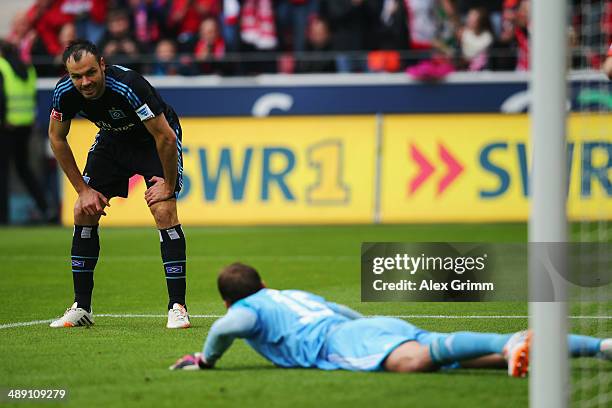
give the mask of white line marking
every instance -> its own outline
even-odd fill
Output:
[[[243,254],[241,255],[190,255],[187,259],[188,262],[193,260],[204,261],[248,260],[255,261],[287,261],[310,262],[350,261],[358,261],[360,256],[346,255],[329,256],[313,255],[255,255]],[[67,261],[71,260],[69,255],[39,255],[35,256],[17,255],[0,255],[0,261],[25,262],[29,262],[34,260],[43,261]],[[161,261],[160,255],[136,255],[132,256],[128,255],[106,255],[101,257],[99,263],[107,262],[144,261]]]
[[[407,319],[469,319],[526,319],[530,316],[524,315],[366,315],[366,317],[380,316]],[[164,314],[95,314],[94,317],[123,318],[163,318],[168,316]],[[0,329],[3,329],[35,325],[39,324],[50,323],[53,319],[39,320],[24,322],[9,323],[0,325]],[[578,315],[576,316],[568,316],[569,319],[602,320],[612,319],[612,316],[598,316]],[[201,314],[189,315],[193,318],[203,318],[205,319],[220,318],[224,315]]]
[[[47,320],[40,320],[25,322],[20,322],[4,324],[0,325],[0,329],[10,328],[17,327],[28,326],[46,323],[50,323],[53,319],[49,319]]]

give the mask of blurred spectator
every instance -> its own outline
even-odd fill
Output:
[[[530,69],[529,58],[529,42],[530,20],[530,0],[521,0],[516,13],[515,22],[514,37],[517,49],[517,61],[516,70],[522,71],[526,71]]]
[[[332,49],[331,44],[329,29],[327,22],[319,18],[315,18],[309,23],[307,41],[305,51],[311,53],[308,57],[304,56],[297,62],[297,72],[302,73],[332,73],[336,71],[335,61],[331,54]]]
[[[61,7],[64,0],[36,0],[27,12],[28,24],[35,29],[38,36],[41,40],[45,50],[48,55],[55,56],[64,52],[59,43],[58,36],[60,30],[63,25],[73,21],[73,16],[65,13]]]
[[[170,39],[162,39],[157,44],[155,50],[155,62],[151,65],[150,74],[159,76],[190,75],[193,73],[192,69],[189,64],[189,61],[179,61],[179,58],[176,43]]]
[[[460,37],[461,50],[462,60],[460,64],[460,68],[466,68],[471,71],[475,71],[482,70],[487,65],[488,59],[488,51],[493,42],[494,38],[492,32],[488,12],[484,7],[478,7],[470,10],[467,15],[465,27],[461,30]]]
[[[13,19],[10,33],[6,40],[15,46],[19,54],[20,59],[26,63],[31,63],[31,53],[34,43],[37,39],[36,31],[32,29],[31,30],[26,11],[16,13]]]
[[[410,39],[410,49],[427,50],[431,49],[436,38],[438,23],[436,12],[437,3],[436,0],[406,0],[407,13],[408,17],[408,24]]]
[[[49,220],[54,217],[49,211],[48,205],[41,188],[30,166],[29,143],[35,121],[36,103],[36,74],[33,67],[25,64],[19,57],[17,50],[12,44],[0,40],[0,224],[6,224],[8,220],[8,208],[9,163],[14,162],[17,174],[34,200],[43,218]]]
[[[489,63],[491,69],[497,71],[509,71],[516,70],[518,57],[518,42],[516,36],[516,30],[517,16],[522,0],[504,0],[503,5],[502,21],[501,26],[501,31],[498,37],[496,38],[492,47],[492,53]]]
[[[375,38],[374,42],[376,50],[368,53],[368,72],[395,72],[399,70],[403,64],[399,51],[407,50],[409,45],[407,26],[407,14],[404,0],[373,0],[369,2],[373,12],[373,30]]]
[[[64,25],[60,31],[58,38],[60,45],[63,49],[67,48],[70,43],[78,38],[76,25],[73,23],[69,23]],[[56,57],[59,64],[61,61],[62,53]]]
[[[274,73],[278,71],[278,63],[280,62],[281,72],[287,72],[292,67],[284,67],[289,60],[287,58],[281,57],[280,61],[276,61],[273,52],[277,49],[278,41],[275,22],[273,4],[273,0],[243,0],[240,10],[240,21],[239,26],[242,52],[256,52],[247,60],[242,62],[239,73],[248,75],[264,73]]]
[[[129,14],[123,9],[109,11],[108,15],[106,31],[98,46],[105,58],[111,59],[115,62],[137,70],[137,58],[140,53],[140,48],[134,36],[130,30]]]
[[[320,3],[321,16],[330,22],[332,49],[338,52],[336,60],[338,72],[352,72],[365,70],[365,60],[357,56],[353,51],[361,51],[369,49],[372,41],[374,39],[372,33],[368,31],[371,21],[372,16],[369,12],[371,9],[367,7],[365,0],[321,0]],[[351,53],[346,53],[341,51],[348,51]]]
[[[315,0],[279,0],[276,2],[275,13],[279,36],[280,48],[285,51],[301,52],[305,50],[306,44],[306,35],[309,19],[315,16],[318,11],[318,2]]]
[[[64,0],[61,9],[65,14],[74,16],[77,38],[86,39],[94,43],[99,41],[104,32],[108,2],[107,0]]]
[[[198,63],[198,69],[200,73],[208,74],[221,72],[221,66],[218,62],[223,59],[225,52],[225,45],[223,39],[220,34],[218,24],[216,18],[208,17],[200,25],[197,41],[194,48],[194,55],[195,59]]]
[[[41,65],[38,68],[38,72],[42,75],[56,77],[64,75],[66,72],[62,62],[62,53],[54,56],[47,55],[49,62]],[[58,35],[58,41],[62,51],[73,41],[77,39],[76,27],[74,23],[69,23],[64,25],[63,25]]]
[[[271,50],[276,48],[278,43],[277,38],[274,16],[274,11],[272,5],[272,0],[244,0],[242,5],[240,17],[240,33],[242,41],[257,50]]]
[[[581,52],[578,58],[574,62],[574,66],[585,68],[589,68],[600,69],[602,62],[605,57],[605,52],[602,58],[605,45],[609,44],[612,25],[612,1],[586,0],[580,1],[574,0],[573,14],[574,20],[573,24],[574,32],[574,46],[578,46]]]
[[[408,48],[409,43],[407,25],[407,12],[404,0],[372,0],[376,19],[374,25],[376,33],[376,43],[378,49],[387,50],[403,50]]]
[[[220,15],[221,7],[221,0],[173,0],[171,3],[168,20],[168,26],[175,34],[178,42],[181,47],[186,47],[191,42],[198,32],[199,26],[202,20],[207,17],[212,17],[216,18]]]
[[[529,70],[529,0],[35,0],[27,12],[15,15],[8,41],[15,45],[24,60],[35,62],[40,75],[55,75],[57,70],[49,65],[61,54],[63,46],[59,39],[60,29],[74,20],[77,37],[100,38],[98,43],[102,51],[116,62],[136,68],[137,63],[147,62],[154,52],[157,42],[162,38],[174,38],[177,54],[194,53],[197,42],[200,62],[193,66],[207,73],[220,71],[224,74],[255,74],[263,72],[330,71],[329,64],[324,61],[317,67],[308,67],[313,59],[301,55],[302,51],[317,51],[321,46],[312,42],[310,30],[324,31],[328,42],[324,47],[335,57],[337,72],[390,71],[424,61],[437,66],[458,61],[457,69]],[[574,47],[574,66],[598,68],[603,60],[603,45],[612,40],[612,0],[572,0],[572,31],[571,43]],[[217,19],[214,30],[211,21],[207,24],[217,37],[214,47],[204,39],[199,26],[208,18]],[[473,9],[484,9],[489,15],[488,30],[477,27]],[[210,61],[207,55],[214,55],[223,54],[225,61]],[[104,34],[100,37],[105,14],[107,23]],[[313,28],[309,23],[316,18],[324,20],[316,23]],[[489,50],[488,54],[481,52],[481,46]]]
[[[221,20],[222,32],[227,52],[238,52],[240,49],[240,34],[239,30],[240,10],[240,5],[239,0],[223,0],[223,12]]]
[[[470,10],[478,8],[483,8],[488,12],[491,25],[491,31],[494,36],[499,36],[501,32],[502,11],[503,9],[504,0],[445,0],[452,2],[455,9],[459,17],[463,18],[466,17]]]
[[[129,0],[129,7],[133,18],[134,32],[137,41],[141,44],[150,44],[155,43],[161,38],[167,37],[170,33],[166,25],[166,17],[168,13],[169,3],[167,0]]]

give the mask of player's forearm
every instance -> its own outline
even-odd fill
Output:
[[[176,144],[176,137],[172,132],[171,134],[156,138],[156,146],[160,159],[164,173],[164,178],[166,186],[173,191],[176,183],[178,172],[178,154]]]
[[[58,140],[52,137],[51,136],[50,142],[51,147],[56,159],[72,185],[78,194],[88,187],[84,182],[73,155],[71,148],[66,140]]]

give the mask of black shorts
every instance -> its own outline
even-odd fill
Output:
[[[95,141],[89,151],[85,168],[83,172],[83,178],[88,185],[109,199],[116,196],[127,198],[129,189],[129,180],[134,174],[143,176],[148,189],[154,184],[148,181],[152,176],[164,177],[162,165],[153,138],[149,136],[150,140],[139,135],[135,138],[130,135],[117,135],[101,131],[96,136]],[[175,188],[175,197],[177,197],[182,187],[183,182],[182,177],[183,166],[182,149],[182,131],[180,125],[171,125],[177,135],[178,170]]]

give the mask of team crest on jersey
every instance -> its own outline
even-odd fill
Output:
[[[124,118],[128,117],[127,116],[122,110],[118,109],[112,109],[108,111],[110,115],[113,120],[118,120]]]

